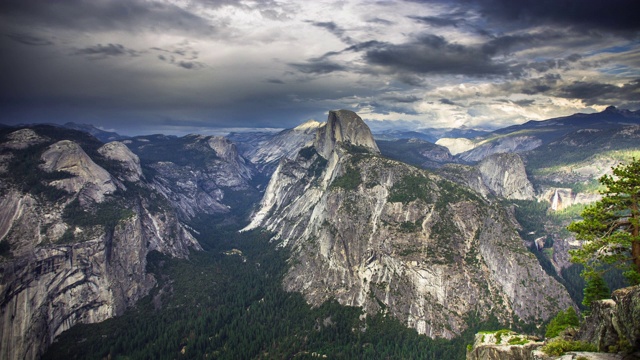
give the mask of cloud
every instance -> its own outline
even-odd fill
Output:
[[[278,84],[282,85],[286,83],[285,82],[279,79],[267,79],[266,82],[269,83],[274,84]]]
[[[394,95],[390,96],[382,96],[381,99],[384,100],[393,102],[398,103],[403,103],[407,104],[410,103],[414,103],[421,100],[420,98],[414,95],[408,95],[404,96],[400,95]]]
[[[91,59],[97,59],[116,56],[138,56],[139,52],[127,48],[120,44],[110,44],[112,43],[106,45],[98,44],[94,46],[91,46],[74,51],[73,54],[78,55],[82,55],[86,56]]]
[[[325,60],[320,60],[316,61],[312,61],[305,63],[294,63],[288,64],[293,67],[299,71],[306,74],[310,74],[321,75],[339,71],[345,71],[346,67],[331,61]]]
[[[422,23],[437,27],[445,27],[449,26],[456,27],[460,25],[465,19],[436,16],[409,16],[409,18]]]
[[[577,81],[562,87],[558,89],[556,95],[560,97],[576,99],[581,99],[588,105],[607,105],[613,103],[627,102],[637,105],[640,101],[640,79],[636,79],[621,85],[616,85],[604,83]]]
[[[365,59],[371,64],[385,67],[392,72],[408,72],[420,74],[458,74],[474,76],[505,75],[511,70],[508,64],[494,62],[490,56],[490,51],[478,46],[468,46],[449,42],[444,37],[431,34],[423,34],[414,40],[403,44],[387,44],[366,52]]]
[[[444,98],[443,98],[439,100],[440,103],[446,105],[457,105],[454,102],[448,99]]]
[[[484,16],[491,19],[524,25],[554,24],[564,26],[568,26],[590,31],[596,29],[637,35],[640,30],[640,23],[637,18],[637,0],[610,0],[606,1],[596,0],[583,0],[579,1],[569,0],[546,1],[534,0],[521,0],[517,1],[507,0],[471,0],[470,3],[479,5]]]
[[[50,27],[85,31],[112,30],[135,32],[142,30],[149,30],[157,32],[176,31],[185,33],[210,34],[215,30],[207,20],[191,12],[185,10],[173,4],[155,1],[151,2],[140,0],[116,1],[112,0],[98,1],[71,0],[59,1],[19,0],[3,0],[0,4],[0,13],[24,23],[42,25]]]
[[[339,26],[334,22],[310,22],[315,26],[320,27],[325,29],[340,39],[344,42],[349,44],[352,43],[352,39],[348,36],[345,35],[345,30]]]
[[[26,45],[37,46],[42,46],[51,45],[54,43],[49,40],[45,38],[34,35],[23,33],[12,33],[7,35],[9,38],[19,43]]]

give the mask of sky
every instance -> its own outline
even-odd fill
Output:
[[[158,133],[177,134],[218,132],[222,129],[290,128],[312,118],[324,122],[330,109],[348,109],[356,112],[375,130],[394,128],[466,127],[481,129],[494,129],[533,120],[600,111],[610,105],[632,110],[640,110],[640,25],[638,0],[475,0],[417,1],[185,0],[146,1],[140,0],[1,0],[0,11],[0,124],[11,125],[22,123],[84,123],[126,135]]]

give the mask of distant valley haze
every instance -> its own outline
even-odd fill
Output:
[[[0,3],[0,123],[7,125],[74,122],[129,136],[158,133],[180,135],[192,133],[213,134],[254,129],[289,129],[310,119],[325,121],[328,109],[349,109],[358,113],[374,132],[388,129],[457,128],[492,130],[535,120],[602,111],[608,106],[635,111],[640,109],[640,26],[637,0],[572,0],[544,1],[522,0],[333,1],[267,0],[159,1],[5,0]]]

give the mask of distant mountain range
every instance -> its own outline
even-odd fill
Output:
[[[192,251],[211,250],[210,233],[225,231],[241,241],[240,227],[262,231],[277,245],[288,266],[281,281],[285,289],[301,293],[309,304],[319,305],[331,298],[343,305],[358,306],[371,315],[382,312],[432,338],[456,338],[476,323],[493,319],[504,324],[540,325],[561,309],[578,304],[576,271],[568,261],[568,249],[580,245],[562,231],[578,208],[599,198],[597,179],[619,163],[640,156],[640,112],[608,108],[602,112],[529,122],[490,132],[465,129],[424,129],[413,131],[385,131],[374,135],[358,115],[348,110],[330,111],[327,122],[310,121],[280,132],[233,133],[226,137],[191,134],[183,137],[160,135],[126,137],[88,125],[68,123],[63,126],[37,125],[0,128],[0,359],[37,359],[59,334],[78,323],[94,323],[119,315],[153,290],[157,281],[167,275],[147,270],[147,255],[157,251],[171,257],[186,258]],[[564,217],[548,217],[547,212],[566,212]]]

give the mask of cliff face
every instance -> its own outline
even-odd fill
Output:
[[[399,162],[379,157],[372,137],[367,137],[366,126],[355,113],[330,113],[327,126],[319,131],[313,147],[303,149],[295,160],[283,160],[271,179],[260,206],[247,229],[263,227],[276,233],[276,240],[292,249],[291,267],[284,280],[285,289],[302,292],[309,302],[317,305],[333,297],[345,305],[363,306],[367,312],[384,310],[430,337],[454,337],[466,328],[466,317],[473,313],[484,319],[491,313],[508,322],[515,315],[526,321],[538,323],[570,305],[571,300],[562,286],[543,272],[533,255],[526,250],[515,229],[515,225],[503,209],[489,203],[475,193],[433,174]]]
[[[478,166],[483,182],[495,195],[508,199],[524,200],[533,199],[535,194],[533,186],[529,180],[528,180],[524,164],[520,156],[514,153],[500,153],[488,156],[479,163]]]
[[[484,197],[492,195],[507,199],[518,200],[529,200],[534,199],[535,194],[533,186],[529,180],[522,160],[518,154],[504,153],[490,155],[475,166],[452,164],[445,165],[440,171],[443,176],[462,185],[469,187]]]
[[[607,352],[611,350],[624,351],[631,352],[640,350],[640,305],[640,286],[635,286],[616,290],[612,294],[612,299],[597,301],[592,303],[590,316],[585,318],[576,337],[580,340],[589,342],[596,345],[599,351]]]
[[[273,136],[265,136],[265,138],[258,141],[248,148],[243,154],[251,163],[255,164],[258,170],[266,175],[271,175],[275,170],[280,159],[284,157],[291,159],[295,158],[299,150],[312,144],[318,128],[325,125],[314,120],[310,120],[292,129],[285,130]],[[247,143],[252,143],[248,140]]]
[[[111,143],[98,148],[98,144],[82,139],[59,139],[59,132],[53,136],[39,135],[33,129],[23,129],[4,136],[1,147],[12,150],[3,152],[2,165],[7,170],[0,173],[3,187],[0,197],[0,240],[3,250],[0,254],[0,359],[37,359],[57,335],[77,323],[90,323],[104,320],[119,314],[149,292],[155,283],[154,277],[146,273],[146,257],[149,251],[156,250],[172,256],[186,257],[191,249],[200,249],[199,244],[178,220],[176,214],[159,199],[163,197],[140,179],[139,159],[119,143]],[[12,139],[28,133],[37,135],[28,146],[16,147],[11,145]],[[115,160],[111,174],[96,162],[108,164],[110,160]],[[80,143],[92,149],[90,157]]]
[[[150,169],[151,176],[147,179],[157,191],[163,194],[179,212],[182,219],[189,220],[200,214],[222,214],[229,213],[235,205],[229,200],[235,192],[255,191],[250,182],[254,175],[255,170],[239,153],[234,143],[221,136],[188,135],[181,138],[159,137],[138,137],[125,141]]]

